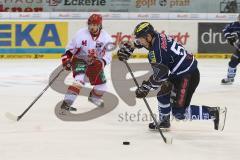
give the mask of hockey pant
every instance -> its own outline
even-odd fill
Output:
[[[199,120],[203,119],[206,120],[211,119],[210,113],[208,108],[210,108],[208,106],[204,106],[190,105],[191,100],[194,92],[198,85],[200,80],[200,74],[198,69],[197,68],[194,72],[178,77],[169,79],[169,84],[168,82],[167,87],[163,85],[158,93],[157,99],[158,99],[159,120],[161,121],[165,119],[163,118],[169,117],[169,116],[172,111],[172,115],[178,120],[182,120],[187,119],[192,120],[196,119]]]
[[[95,97],[96,98],[101,98],[106,91],[107,89],[106,80],[104,72],[104,62],[103,62],[100,60],[96,60],[93,64],[89,65],[87,65],[87,64],[83,59],[73,58],[72,63],[72,68],[74,80],[73,84],[69,86],[68,90],[65,96],[64,101],[70,106],[71,106],[79,94],[81,89],[88,80],[89,80],[90,84],[94,86],[92,90],[90,95]]]

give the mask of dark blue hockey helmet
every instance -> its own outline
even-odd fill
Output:
[[[148,34],[154,35],[155,32],[153,26],[148,22],[142,22],[136,26],[134,30],[135,39],[136,38],[144,37]]]

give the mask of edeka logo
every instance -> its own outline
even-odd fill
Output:
[[[0,25],[0,53],[62,53],[67,43],[67,39],[68,35],[66,34],[60,34],[63,33],[67,33],[68,29],[67,28],[67,23],[65,22],[9,22],[1,22]]]
[[[106,4],[106,0],[64,0],[64,5],[71,5],[86,6],[105,6]]]

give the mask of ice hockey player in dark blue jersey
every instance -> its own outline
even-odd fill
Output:
[[[230,23],[231,24],[225,25],[227,26],[223,29],[224,35],[224,36],[228,41],[228,43],[236,48],[235,52],[234,52],[228,65],[228,69],[227,76],[226,78],[222,79],[222,84],[231,84],[235,81],[234,80],[236,74],[237,66],[240,62],[240,14],[238,17],[238,21]]]
[[[134,32],[135,38],[134,42],[123,43],[117,53],[119,60],[122,61],[128,60],[134,49],[143,47],[149,51],[148,55],[148,59],[153,69],[153,73],[147,81],[143,81],[141,86],[135,92],[137,98],[141,98],[146,97],[151,89],[156,89],[161,88],[157,95],[159,115],[159,124],[152,123],[148,124],[150,129],[156,129],[157,125],[166,131],[170,126],[170,112],[178,120],[214,120],[214,128],[217,130],[223,130],[225,123],[227,108],[214,107],[204,106],[190,105],[192,96],[199,83],[200,75],[197,65],[197,61],[192,54],[185,50],[183,46],[164,34],[156,32],[151,24],[147,22],[142,22],[136,26]]]

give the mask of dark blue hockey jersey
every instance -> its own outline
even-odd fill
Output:
[[[169,37],[164,34],[156,33],[154,42],[149,50],[148,57],[149,62],[152,64],[153,70],[153,71],[155,75],[154,77],[159,80],[162,81],[166,80],[169,76],[180,76],[184,74],[189,73],[197,69],[197,61],[192,54],[185,50],[185,48],[180,44],[175,41],[170,37]],[[156,70],[156,65],[153,64],[160,64],[167,67],[169,71],[169,73],[163,76],[163,73],[157,76],[159,70]]]
[[[234,33],[235,33],[239,36],[237,37],[240,37],[240,22],[238,21],[234,22],[233,22],[225,26],[224,30],[223,28],[224,36],[226,38],[230,36]]]

